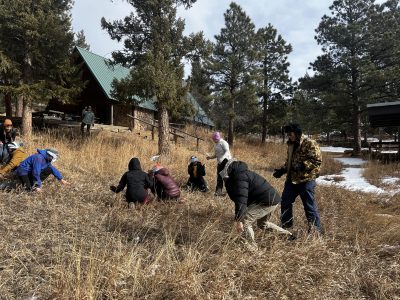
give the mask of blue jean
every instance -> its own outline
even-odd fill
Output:
[[[298,184],[294,184],[288,180],[285,184],[282,196],[281,209],[281,220],[283,228],[291,228],[293,225],[293,204],[297,196],[301,198],[308,223],[311,226],[315,226],[317,230],[321,231],[320,217],[314,195],[316,184],[315,180],[303,183]]]

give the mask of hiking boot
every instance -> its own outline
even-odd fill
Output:
[[[214,196],[221,196],[222,197],[226,195],[222,190],[223,189],[217,189],[214,194]]]

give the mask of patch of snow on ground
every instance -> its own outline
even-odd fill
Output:
[[[367,161],[360,159],[362,158],[350,157],[340,157],[338,158],[334,158],[335,160],[340,162],[341,163],[346,166],[361,166],[365,164],[366,162]]]
[[[352,151],[352,149],[350,148],[338,147],[326,146],[322,146],[324,147],[320,147],[320,149],[322,152],[339,153],[344,153],[346,151]]]
[[[400,180],[400,178],[394,177],[385,177],[382,179],[382,183],[384,184],[393,185],[397,184]]]
[[[363,169],[361,168],[356,168],[350,167],[343,170],[340,175],[331,175],[319,177],[317,180],[317,183],[323,185],[327,185],[340,187],[348,190],[355,191],[360,191],[368,193],[374,193],[379,194],[386,193],[386,191],[367,182],[362,175]],[[337,182],[332,180],[332,177],[334,177],[341,176],[345,180]]]

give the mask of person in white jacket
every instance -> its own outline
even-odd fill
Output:
[[[209,160],[210,159],[214,159],[216,158],[218,163],[217,168],[217,183],[215,192],[214,196],[224,196],[223,190],[223,186],[224,184],[223,179],[220,174],[220,172],[224,169],[226,162],[232,158],[229,147],[229,144],[223,139],[222,138],[220,132],[214,132],[212,136],[212,138],[215,144],[215,151],[214,155],[208,155],[205,157]]]

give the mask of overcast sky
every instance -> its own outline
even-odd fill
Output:
[[[316,29],[323,15],[329,13],[329,7],[334,0],[238,0],[234,1],[242,7],[258,28],[265,27],[269,22],[274,26],[287,42],[292,43],[293,51],[289,57],[291,77],[295,80],[304,75],[309,65],[322,52],[314,39]],[[97,54],[108,57],[113,50],[121,49],[123,45],[112,41],[106,32],[101,29],[100,20],[103,16],[109,21],[120,19],[129,14],[133,7],[121,0],[106,0],[76,0],[72,12],[74,32],[84,30],[87,41],[91,47],[91,51]],[[213,40],[215,35],[219,33],[224,24],[223,14],[228,8],[231,1],[225,0],[197,0],[193,7],[187,11],[179,9],[179,16],[185,19],[186,25],[186,33],[203,31],[206,38]]]

